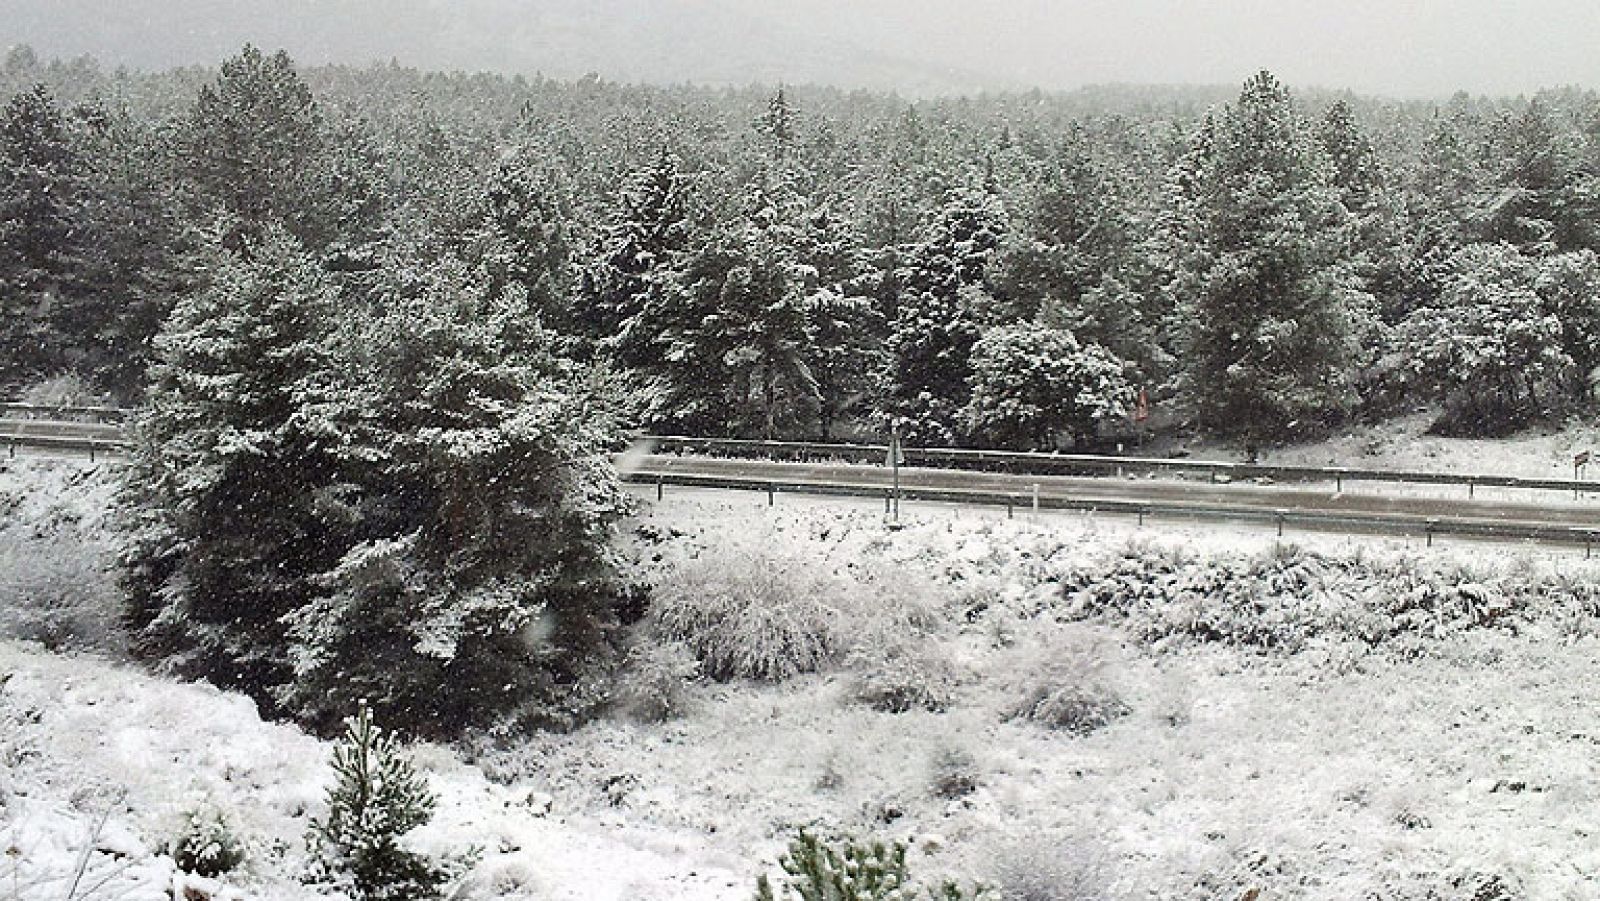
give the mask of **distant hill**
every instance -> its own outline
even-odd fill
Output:
[[[360,63],[393,58],[418,67],[578,77],[593,72],[612,80],[663,83],[690,82],[715,86],[786,82],[898,91],[912,95],[943,94],[1013,86],[1002,79],[897,57],[782,23],[759,13],[735,10],[719,0],[0,0],[0,45],[28,44],[44,57],[91,55],[109,64],[151,69],[218,62],[248,41],[268,49],[285,48],[302,63]]]

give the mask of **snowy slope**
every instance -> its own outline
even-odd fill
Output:
[[[56,657],[12,642],[0,642],[0,674],[10,674],[0,696],[0,837],[11,852],[0,863],[5,891],[16,881],[23,899],[62,898],[85,845],[94,845],[85,886],[105,881],[92,897],[164,900],[174,867],[161,850],[186,806],[206,797],[227,812],[253,852],[247,873],[237,880],[251,899],[305,899],[309,891],[292,880],[302,861],[302,839],[309,816],[319,813],[329,776],[329,746],[290,726],[262,722],[250,701],[203,686],[176,684],[90,658]],[[547,814],[542,798],[529,805],[526,789],[495,785],[445,748],[417,748],[414,758],[441,799],[435,821],[415,836],[418,847],[439,852],[482,848],[482,860],[473,873],[469,896],[630,901],[641,899],[743,899],[749,883],[736,862],[711,859],[691,836],[661,834],[659,830],[606,828],[585,816],[570,816],[558,797]],[[106,820],[97,840],[90,840],[101,817]]]

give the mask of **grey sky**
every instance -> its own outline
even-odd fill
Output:
[[[1292,85],[1343,88],[1389,96],[1439,96],[1458,90],[1508,95],[1566,83],[1600,87],[1600,0],[936,0],[0,0],[0,47],[26,41],[47,55],[93,54],[105,61],[147,67],[216,62],[247,40],[272,48],[283,45],[304,62],[362,62],[393,57],[424,67],[581,74],[591,70],[615,79],[720,83],[810,81],[920,92],[997,86],[1063,88],[1106,82],[1237,84],[1259,67],[1271,68]]]
[[[1063,87],[1102,82],[1233,83],[1259,67],[1270,68],[1292,83],[1354,88],[1365,92],[1408,95],[1449,93],[1457,89],[1493,93],[1517,93],[1557,84],[1600,86],[1600,2],[1593,0],[1173,0],[861,0],[732,0],[744,8],[758,8],[899,54],[955,62],[1024,82]]]

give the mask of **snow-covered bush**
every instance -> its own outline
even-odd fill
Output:
[[[49,650],[120,652],[126,644],[119,621],[120,613],[110,550],[102,535],[96,507],[104,501],[94,494],[106,489],[93,470],[42,465],[0,470],[8,482],[12,476],[25,486],[14,497],[0,485],[0,634],[0,637],[38,642]]]
[[[224,811],[213,803],[205,802],[192,806],[183,813],[179,832],[170,843],[169,852],[174,862],[182,872],[206,878],[214,878],[239,866],[245,859],[244,845],[236,835],[229,818]]]
[[[961,680],[960,674],[943,647],[928,638],[918,640],[898,639],[859,645],[849,652],[847,664],[852,671],[850,694],[853,699],[883,712],[902,713],[914,710],[941,712],[950,708]]]
[[[1097,644],[1060,635],[1050,635],[1021,650],[1018,660],[1013,702],[1006,712],[1008,717],[1028,720],[1050,729],[1080,736],[1091,734],[1130,712],[1130,708],[1109,680],[1104,652]]]
[[[1113,871],[1102,849],[1094,841],[1043,834],[1025,836],[1009,835],[995,839],[992,847],[986,849],[986,877],[1005,901],[1107,901],[1115,896],[1110,889]]]
[[[338,781],[328,791],[328,810],[325,818],[313,820],[308,838],[312,859],[308,882],[344,889],[360,901],[417,901],[441,896],[443,886],[463,868],[461,861],[438,862],[404,846],[403,836],[431,820],[437,797],[395,746],[394,735],[374,726],[370,711],[363,706],[347,723],[346,732],[333,751],[333,767]]]
[[[1075,563],[1059,573],[1060,595],[1068,618],[1109,617],[1118,620],[1145,642],[1203,641],[1293,653],[1316,641],[1343,641],[1362,648],[1397,642],[1415,646],[1469,630],[1507,625],[1529,617],[1591,615],[1600,608],[1600,591],[1584,580],[1542,573],[1501,573],[1464,567],[1444,569],[1407,557],[1391,559],[1325,555],[1283,545],[1262,553],[1223,553],[1200,556],[1146,553],[1140,546],[1130,546],[1122,551]]]
[[[117,621],[117,601],[113,585],[102,562],[74,536],[55,534],[33,537],[20,536],[17,529],[0,529],[0,637],[37,642],[48,649],[110,651],[121,648],[122,638]]]
[[[616,713],[645,722],[660,722],[682,714],[686,703],[686,687],[700,675],[700,663],[682,642],[662,638],[646,631],[634,637],[624,654],[622,664],[613,681],[610,706]]]
[[[783,534],[728,540],[725,545],[678,562],[659,578],[654,591],[651,616],[662,632],[685,641],[702,663],[707,675],[715,679],[746,678],[777,681],[820,669],[853,648],[926,627],[933,617],[926,598],[920,597],[892,572],[874,574],[838,571],[815,544]]]
[[[984,778],[977,758],[968,748],[957,744],[943,744],[935,751],[930,763],[930,786],[933,794],[939,798],[951,800],[963,797],[976,791]]]

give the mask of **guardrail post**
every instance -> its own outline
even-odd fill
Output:
[[[767,491],[767,498],[769,507],[775,506],[775,489],[773,484],[769,483],[766,485]]]
[[[1146,511],[1143,507],[1138,510],[1138,526],[1142,528],[1145,522]]]
[[[1278,511],[1275,516],[1277,528],[1277,536],[1281,538],[1283,535],[1286,518],[1286,515],[1284,511]]]
[[[1014,518],[1014,506],[1011,499],[1007,498],[1005,505],[1006,509],[1007,518],[1010,519]]]
[[[1475,495],[1475,480],[1470,478],[1467,481],[1469,493],[1469,499],[1473,499]]]
[[[664,497],[664,478],[658,474],[656,481],[656,493],[658,502],[662,501]]]
[[[91,463],[95,463],[95,448],[92,444],[89,448],[89,458]]]
[[[1342,494],[1342,473],[1336,475],[1336,494]]]
[[[1437,524],[1437,520],[1429,519],[1426,523],[1425,527],[1426,541],[1426,546],[1430,548],[1433,546],[1434,535]]]
[[[890,515],[892,506],[892,491],[888,489],[884,489],[885,514],[886,516]]]
[[[1032,486],[1032,508],[1035,515],[1039,514],[1040,506],[1040,484],[1035,482]]]

